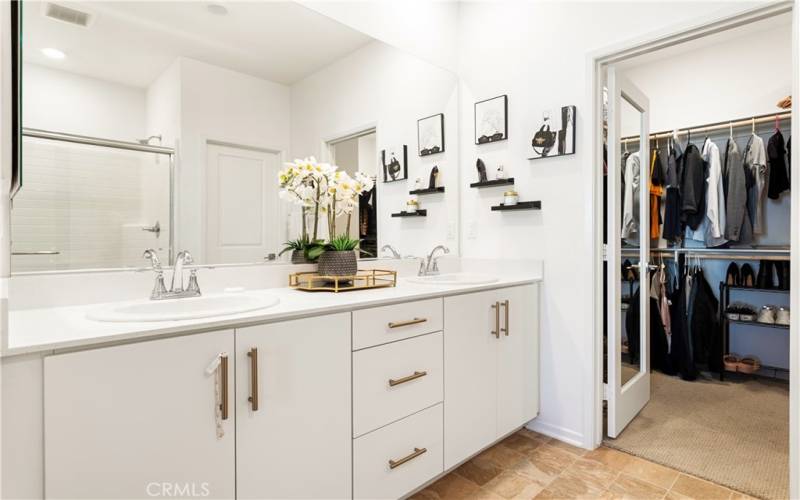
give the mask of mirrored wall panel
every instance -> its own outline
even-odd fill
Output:
[[[163,263],[171,263],[178,251],[189,250],[198,264],[291,262],[293,245],[304,240],[327,242],[337,235],[360,241],[360,258],[381,256],[380,248],[388,244],[404,255],[421,255],[440,243],[458,252],[457,77],[452,73],[292,1],[262,2],[26,1],[22,4],[21,43],[22,186],[12,203],[12,271],[27,272],[145,267],[144,250],[154,249]],[[387,152],[404,151],[390,177],[385,176]],[[412,198],[420,209],[415,217],[393,217],[406,210]],[[430,187],[442,188],[425,197],[411,192]],[[430,117],[438,117],[434,127],[418,128]]]

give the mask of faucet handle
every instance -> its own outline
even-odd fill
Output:
[[[163,271],[161,271],[159,266],[154,287],[151,293],[151,299],[159,299],[165,296],[167,292],[164,280]]]
[[[190,275],[189,282],[186,289],[187,292],[196,292],[197,296],[201,294],[199,285],[197,279],[197,269],[190,269]]]

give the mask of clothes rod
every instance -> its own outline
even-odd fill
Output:
[[[764,248],[760,249],[734,248],[721,249],[709,248],[683,248],[655,248],[650,250],[651,254],[670,257],[677,259],[678,255],[683,254],[698,257],[704,259],[727,260],[769,260],[784,261],[789,259],[790,255],[790,250],[786,248]],[[625,256],[639,256],[639,248],[629,248],[621,249],[621,254]]]
[[[689,128],[677,129],[678,136],[686,135],[690,133],[703,133],[718,130],[724,130],[732,128],[739,128],[745,126],[750,126],[755,127],[755,125],[779,120],[791,118],[791,112],[781,112],[772,114],[758,115],[749,118],[730,121],[711,123]],[[665,139],[672,137],[674,131],[663,131],[653,133],[649,135],[650,140]],[[639,136],[628,136],[620,139],[621,142],[625,143],[639,140]]]
[[[174,155],[174,149],[162,146],[155,146],[137,143],[72,134],[29,128],[22,128],[22,136],[82,144],[141,152],[145,152],[170,155]]]

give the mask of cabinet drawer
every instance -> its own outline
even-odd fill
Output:
[[[354,440],[354,498],[400,498],[422,485],[443,471],[443,422],[442,403]]]
[[[353,427],[354,437],[358,436],[435,404],[443,400],[443,332],[439,332],[363,350],[353,353]]]
[[[353,349],[357,350],[431,332],[442,330],[442,299],[432,299],[354,311],[353,316]]]

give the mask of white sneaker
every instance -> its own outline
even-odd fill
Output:
[[[765,305],[761,309],[758,315],[757,321],[761,323],[770,324],[774,324],[776,320],[775,308],[773,306]]]
[[[784,307],[780,307],[776,314],[776,319],[775,323],[781,325],[786,325],[786,326],[790,325],[790,313],[789,309]]]

